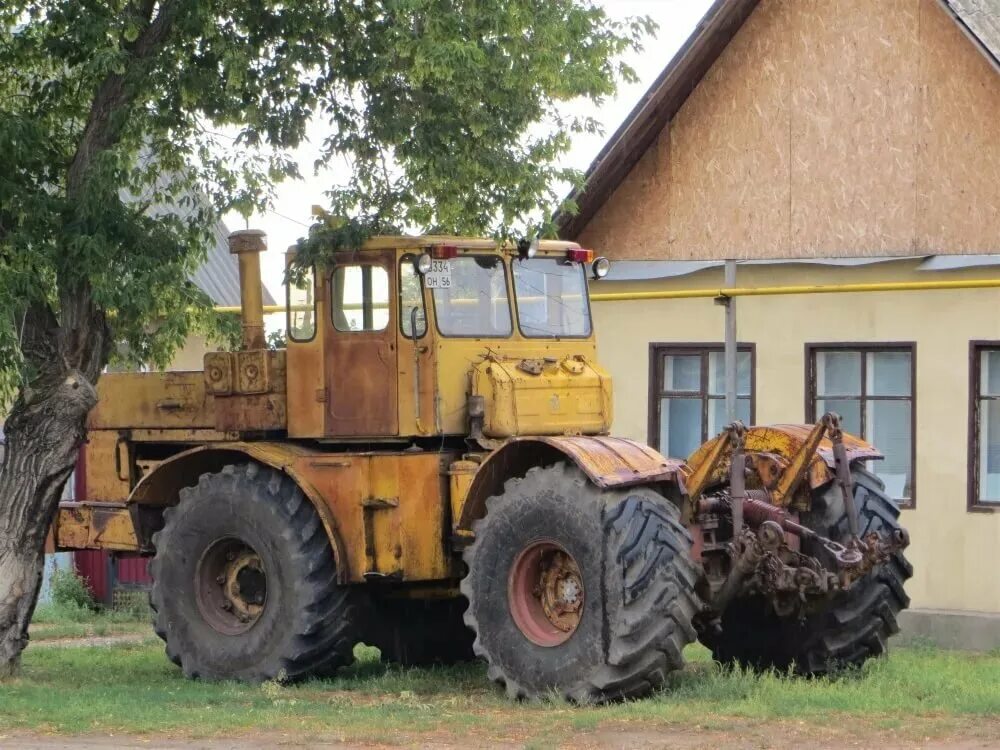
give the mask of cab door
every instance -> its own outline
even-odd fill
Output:
[[[370,437],[398,435],[396,308],[389,302],[395,298],[394,252],[390,251],[363,251],[346,256],[335,263],[327,280],[332,324],[327,326],[325,364],[327,385],[326,402],[326,435],[332,437]]]

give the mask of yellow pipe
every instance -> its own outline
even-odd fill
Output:
[[[766,287],[746,287],[676,290],[660,290],[644,292],[597,292],[590,295],[591,301],[621,301],[663,299],[708,298],[802,294],[848,293],[969,289],[1000,288],[1000,279],[947,281],[861,283],[830,285],[797,285]]]
[[[659,290],[644,292],[595,292],[590,295],[591,301],[624,301],[662,299],[708,298],[802,294],[885,292],[1000,288],[1000,279],[946,281],[861,283],[832,285],[796,285],[769,287],[747,287],[676,290]],[[269,314],[286,312],[286,305],[264,305],[263,312]],[[215,311],[221,313],[241,313],[240,306],[215,306]],[[293,310],[312,310],[310,305],[293,305]]]

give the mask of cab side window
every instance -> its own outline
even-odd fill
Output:
[[[286,287],[287,291],[287,331],[291,339],[298,342],[310,341],[315,334],[316,327],[315,310],[314,279],[313,268],[309,267],[302,273],[300,277],[289,281]]]
[[[421,338],[426,332],[427,324],[420,275],[415,266],[416,256],[406,255],[400,261],[400,324],[403,335],[407,338]],[[415,336],[414,333],[414,320],[415,322]]]
[[[387,270],[380,266],[360,264],[337,266],[333,272],[331,281],[332,301],[331,310],[334,326],[339,332],[370,332],[386,330],[389,320],[389,280]]]

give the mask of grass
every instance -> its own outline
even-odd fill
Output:
[[[451,737],[487,744],[501,739],[539,748],[557,746],[602,730],[653,730],[697,728],[702,731],[777,732],[820,732],[825,737],[862,736],[870,740],[872,732],[895,738],[937,736],[955,733],[996,736],[1000,711],[1000,654],[974,654],[921,648],[896,650],[891,658],[871,663],[854,675],[832,680],[807,680],[774,674],[758,675],[718,668],[700,647],[689,648],[690,667],[672,679],[668,688],[645,700],[603,707],[572,707],[557,701],[539,704],[511,704],[487,681],[481,664],[442,669],[403,669],[381,665],[376,650],[359,646],[357,663],[335,679],[292,686],[189,682],[166,660],[160,642],[147,641],[109,647],[31,648],[25,653],[23,675],[0,686],[0,731],[27,730],[65,734],[94,733],[170,734],[180,736],[286,733],[298,736],[320,735],[354,741],[387,742],[404,738]]]
[[[87,606],[62,603],[40,605],[35,612],[29,632],[32,641],[36,642],[59,639],[108,636],[151,632],[151,615],[147,607],[118,610],[95,610]]]

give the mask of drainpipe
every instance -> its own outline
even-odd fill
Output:
[[[228,238],[230,253],[238,255],[241,299],[241,314],[243,335],[242,350],[260,350],[265,348],[262,288],[260,261],[260,253],[266,250],[266,234],[259,230],[242,230],[230,234]]]
[[[726,422],[732,424],[737,418],[737,334],[736,301],[733,297],[725,297],[724,301],[725,311],[725,349],[724,353],[725,373],[725,388]],[[727,260],[725,264],[725,277],[724,281],[726,288],[736,288],[736,260]]]

